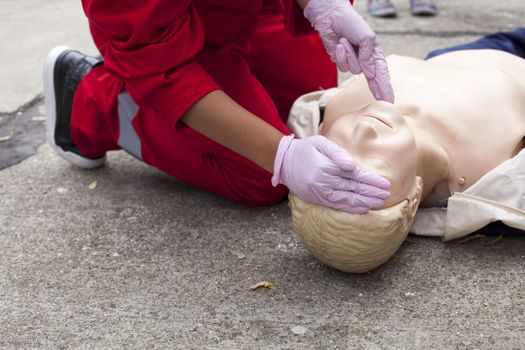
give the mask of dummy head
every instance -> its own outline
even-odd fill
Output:
[[[391,258],[405,239],[412,223],[422,194],[422,179],[418,176],[405,199],[391,207],[372,211],[367,214],[353,214],[323,206],[305,202],[290,192],[289,196],[292,212],[293,227],[308,251],[321,261],[328,265],[343,271],[360,273],[369,271],[381,265]]]
[[[393,104],[386,102],[378,101],[354,112],[343,115],[332,121],[323,125],[321,133],[348,151],[361,167],[383,176],[391,182],[391,196],[385,203],[385,208],[398,203],[407,196],[415,181],[417,168],[417,158],[415,138],[413,133],[407,122],[407,120]]]
[[[299,236],[306,248],[321,261],[340,270],[351,272],[364,272],[374,269],[387,261],[395,253],[406,237],[409,231],[422,196],[423,182],[417,175],[417,157],[415,137],[406,119],[393,104],[385,102],[375,102],[363,108],[327,122],[323,125],[321,133],[347,150],[358,164],[362,167],[387,178],[391,184],[391,196],[381,210],[373,210],[366,214],[353,214],[305,202],[294,195],[290,194],[294,230]]]

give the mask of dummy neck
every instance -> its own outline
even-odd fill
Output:
[[[450,176],[450,159],[446,151],[437,141],[433,136],[420,127],[418,121],[410,117],[405,118],[414,135],[415,139],[417,156],[417,169],[416,174],[422,178],[423,184],[422,203],[428,198],[432,203],[427,204],[434,206],[447,199],[450,194],[447,183]]]

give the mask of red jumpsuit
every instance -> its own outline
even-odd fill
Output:
[[[303,93],[336,86],[336,69],[326,53],[319,39],[293,0],[82,0],[85,13],[89,19],[93,38],[104,59],[104,65],[96,67],[83,78],[75,94],[71,124],[71,134],[76,145],[86,156],[99,157],[107,151],[123,148],[129,151],[121,142],[124,127],[119,116],[119,97],[125,90],[136,105],[129,128],[138,136],[139,159],[183,181],[244,204],[251,205],[271,204],[280,201],[287,193],[285,186],[271,187],[271,174],[245,158],[206,137],[178,121],[185,111],[205,95],[219,88],[245,108],[285,134],[289,133],[285,125],[286,118],[294,100]]]

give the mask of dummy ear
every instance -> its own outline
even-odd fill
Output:
[[[423,182],[422,177],[416,176],[414,183],[407,197],[407,198],[409,200],[408,217],[410,223],[414,218],[421,200],[423,188]]]

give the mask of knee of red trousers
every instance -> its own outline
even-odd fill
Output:
[[[224,147],[211,152],[201,154],[200,171],[208,175],[200,179],[209,190],[223,196],[245,205],[252,206],[272,205],[282,201],[288,193],[288,189],[282,185],[274,187],[271,183],[272,174],[255,163],[240,155]]]
[[[258,206],[273,205],[282,201],[288,193],[288,189],[284,185],[279,185],[275,187],[271,184],[271,174],[267,178],[263,179],[260,183],[256,184],[252,182],[239,185],[236,190],[236,198],[234,199],[242,204],[249,206]]]
[[[201,186],[210,191],[227,198],[248,206],[256,206],[273,205],[283,200],[289,191],[285,186],[281,185],[274,187],[271,183],[272,174],[249,160],[239,155],[228,149],[224,148],[204,155],[206,165],[202,168],[208,175],[196,181],[201,182]],[[197,180],[194,176],[193,181]]]
[[[166,120],[157,118],[152,114],[148,114],[149,118],[145,118],[140,112],[134,125],[142,141],[142,154],[144,162],[155,167],[179,180],[242,204],[250,206],[269,205],[277,203],[285,197],[288,191],[284,186],[273,187],[271,183],[272,174],[242,156],[207,138],[203,135],[188,127],[176,129],[170,128]]]

